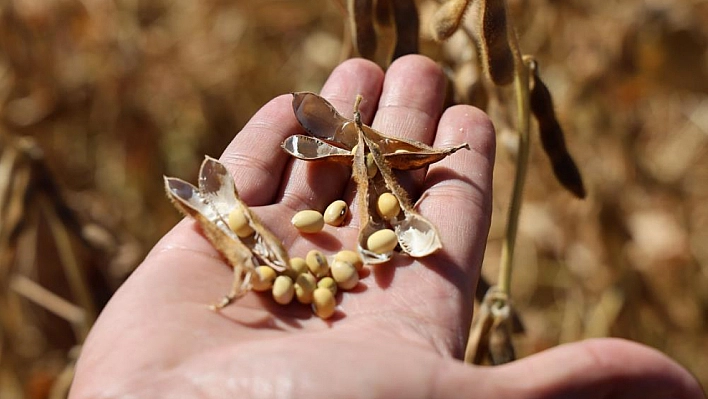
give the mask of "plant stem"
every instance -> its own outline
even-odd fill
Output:
[[[529,133],[530,119],[529,92],[529,73],[528,68],[521,55],[515,30],[510,27],[509,32],[509,42],[513,53],[515,66],[514,86],[517,110],[518,150],[516,161],[516,171],[514,183],[501,256],[498,284],[499,290],[510,297],[510,289],[514,250],[518,227],[518,223],[528,163],[530,143]]]

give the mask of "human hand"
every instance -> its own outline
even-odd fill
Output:
[[[491,214],[491,181],[495,147],[493,127],[483,112],[468,106],[455,106],[441,113],[445,81],[439,67],[422,56],[406,56],[393,63],[386,74],[367,60],[348,60],[333,71],[321,94],[346,116],[351,117],[356,94],[363,94],[361,111],[364,122],[389,135],[409,137],[439,147],[468,142],[472,151],[460,151],[423,171],[414,173],[407,185],[419,199],[418,210],[438,227],[444,249],[420,260],[397,255],[390,263],[373,266],[354,291],[339,294],[339,312],[332,320],[322,320],[313,315],[308,307],[297,303],[279,307],[266,295],[250,293],[216,314],[206,308],[230,289],[231,270],[191,220],[183,220],[159,242],[142,264],[111,299],[88,337],[78,363],[70,398],[125,397],[298,397],[441,398],[472,397],[517,398],[702,397],[700,388],[688,373],[657,351],[619,340],[598,340],[563,346],[504,366],[475,368],[458,361],[464,350]],[[348,168],[339,165],[294,161],[278,147],[285,137],[302,132],[292,112],[290,96],[280,96],[263,107],[234,139],[220,159],[233,174],[240,196],[284,244],[292,256],[301,256],[314,247],[328,254],[355,247],[358,217],[353,216],[349,225],[336,228],[327,225],[323,233],[304,236],[287,223],[297,209],[322,209],[334,199],[345,198],[350,204],[355,192]]]

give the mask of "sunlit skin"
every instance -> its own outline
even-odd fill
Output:
[[[208,310],[208,305],[219,301],[231,285],[231,270],[191,220],[183,220],[162,239],[106,306],[87,340],[78,363],[70,398],[132,397],[267,398],[561,398],[704,398],[699,385],[689,373],[658,351],[615,338],[564,345],[500,367],[474,367],[461,362],[473,308],[473,289],[478,279],[490,221],[491,181],[495,147],[493,126],[483,112],[465,105],[442,110],[445,81],[438,65],[421,56],[405,56],[394,63],[385,74],[376,65],[364,60],[348,60],[334,70],[320,93],[344,115],[351,118],[356,94],[363,94],[361,109],[364,122],[387,134],[412,138],[439,147],[469,142],[471,151],[462,150],[429,167],[427,173],[417,171],[408,183],[418,201],[417,210],[438,226],[444,248],[431,256],[416,260],[399,255],[389,263],[365,268],[360,283],[351,292],[337,293],[338,309],[327,322],[313,315],[311,308],[296,301],[287,306],[276,305],[267,293],[250,293],[218,313]],[[288,221],[301,209],[322,209],[340,197],[352,204],[355,185],[350,182],[350,170],[342,165],[294,161],[278,147],[285,137],[302,132],[291,109],[291,96],[283,95],[266,104],[233,140],[220,159],[233,174],[239,193],[289,250],[291,256],[303,257],[313,248],[332,255],[341,249],[352,249],[357,238],[357,207],[342,227],[325,226],[321,233],[300,235]]]

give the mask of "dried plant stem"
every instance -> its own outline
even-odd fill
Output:
[[[20,275],[16,275],[11,278],[10,285],[13,291],[60,317],[70,322],[74,328],[77,336],[82,342],[88,331],[84,326],[86,325],[85,320],[85,311],[77,306],[60,297],[24,276]]]
[[[83,308],[85,316],[82,325],[82,329],[86,331],[79,338],[81,343],[96,318],[96,312],[95,307],[80,265],[74,253],[67,230],[60,220],[54,208],[48,199],[41,194],[38,199],[39,205],[46,217],[53,237],[55,241],[58,254],[64,269],[66,277],[73,295],[79,305]]]
[[[502,249],[498,285],[501,292],[509,296],[514,252],[523,192],[527,170],[530,146],[529,130],[530,126],[529,79],[529,70],[521,55],[515,30],[513,28],[508,30],[509,41],[514,58],[515,71],[514,76],[514,86],[517,110],[518,150],[516,161],[516,171]]]

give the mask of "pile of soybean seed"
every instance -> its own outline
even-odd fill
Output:
[[[290,257],[290,269],[279,273],[268,265],[257,266],[251,278],[252,290],[259,292],[270,291],[275,302],[282,305],[287,305],[295,299],[302,304],[311,304],[314,314],[323,319],[329,318],[335,313],[337,289],[350,290],[357,286],[363,263],[357,252],[350,250],[342,250],[332,256],[330,260],[321,251],[313,249],[304,257]],[[290,223],[302,233],[313,234],[320,232],[326,224],[339,227],[348,216],[348,207],[345,201],[337,200],[330,204],[323,214],[315,210],[304,210],[295,214]],[[367,250],[378,253],[384,253],[394,250],[397,244],[397,236],[392,229],[381,229],[370,236],[367,241]],[[400,213],[400,205],[397,198],[392,193],[385,193],[378,197],[376,209],[382,218],[390,221]],[[251,236],[253,231],[241,210],[237,208],[229,214],[228,225],[240,238]]]

